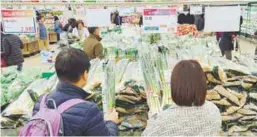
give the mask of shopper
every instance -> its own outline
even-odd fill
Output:
[[[37,18],[39,30],[39,39],[40,49],[49,50],[49,46],[48,48],[49,45],[48,34],[46,27],[44,23],[45,20],[43,16],[38,16]]]
[[[58,17],[56,16],[54,16],[54,31],[55,31],[57,35],[57,39],[59,42],[60,38],[60,35],[62,31],[62,26],[60,22]]]
[[[121,19],[119,15],[119,12],[116,10],[112,16],[112,23],[116,25],[121,25]]]
[[[4,34],[3,32],[2,25],[1,25],[1,67],[5,67],[17,65],[18,66],[17,69],[18,71],[22,71],[22,65],[24,61],[23,55],[22,54],[23,44],[21,40],[17,35],[9,34]],[[3,65],[2,63],[4,63],[4,66],[2,66]]]
[[[100,34],[100,29],[97,27],[89,27],[88,30],[90,34],[88,38],[86,40],[85,38],[84,45],[84,49],[85,53],[89,56],[90,59],[100,58],[101,60],[104,56],[103,55],[103,47],[100,41],[101,41]]]
[[[223,32],[221,35],[221,36],[220,40],[219,45],[221,52],[222,56],[224,56],[225,55],[228,60],[232,60],[232,50],[234,50],[234,40],[236,33],[234,32]]]
[[[139,23],[139,27],[143,26],[143,17],[144,16],[140,15]]]
[[[80,40],[84,40],[89,36],[89,32],[87,28],[85,26],[83,21],[82,20],[78,20],[76,24],[77,24],[76,28],[73,29],[73,34],[79,38]]]
[[[218,136],[221,128],[221,117],[220,112],[216,105],[208,101],[205,101],[206,93],[207,90],[206,77],[200,65],[197,61],[191,60],[185,60],[178,63],[175,67],[172,73],[171,80],[171,90],[172,98],[175,104],[163,111],[157,114],[152,116],[148,121],[147,126],[143,134],[145,136]]]
[[[204,14],[200,14],[202,15],[195,15],[195,24],[196,26],[198,31],[200,31],[204,30],[204,25],[205,21],[204,18]]]
[[[60,81],[56,88],[56,90],[49,94],[46,100],[52,100],[47,102],[47,108],[54,108],[54,102],[56,107],[65,102],[72,99],[84,99],[91,95],[82,89],[87,83],[88,73],[90,66],[90,62],[88,56],[81,50],[76,49],[72,48],[66,48],[60,52],[57,56],[55,65],[56,73]],[[85,100],[85,102],[77,104],[62,113],[63,126],[63,130],[64,136],[118,136],[118,128],[116,123],[118,123],[118,113],[114,110],[110,112],[107,116],[107,121],[104,121],[103,117],[103,113],[99,110],[96,104],[89,102]],[[34,116],[39,110],[41,97],[34,107],[33,112]]]
[[[77,26],[76,21],[76,19],[72,18],[71,17],[68,21],[68,23],[63,27],[63,31],[70,33],[72,33],[73,29]]]

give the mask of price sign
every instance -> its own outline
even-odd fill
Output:
[[[144,32],[157,33],[161,33],[173,31],[176,31],[177,23],[177,12],[175,8],[171,8],[169,9],[144,9],[143,16]]]
[[[190,6],[190,14],[195,15],[199,15],[203,13],[202,10],[202,6]]]
[[[86,12],[86,16],[87,26],[90,27],[107,27],[111,25],[111,13],[109,9],[87,9]]]
[[[3,26],[3,29],[4,33],[36,33],[36,25],[34,17],[35,17],[35,13],[34,10],[11,10],[7,9],[9,10],[1,10]]]

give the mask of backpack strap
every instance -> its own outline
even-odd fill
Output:
[[[71,99],[65,102],[60,105],[59,104],[58,110],[61,114],[62,113],[71,107],[77,104],[85,102],[84,100],[80,99]]]
[[[47,94],[43,95],[43,96],[40,103],[40,108],[45,108],[46,106],[46,99],[48,95],[49,94]]]

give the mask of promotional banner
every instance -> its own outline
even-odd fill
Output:
[[[9,10],[1,10],[3,26],[3,29],[4,33],[36,33],[36,22],[34,16],[35,18],[35,11],[33,10],[11,10],[7,9]]]
[[[203,13],[202,8],[202,6],[190,6],[190,14],[193,15],[199,15]]]
[[[109,9],[87,9],[86,12],[86,16],[87,26],[90,27],[106,27],[111,25],[111,13]]]
[[[240,22],[240,18],[241,10],[239,6],[226,6],[224,7],[206,7],[205,10],[205,26],[204,31],[207,32],[226,32],[235,31],[239,31]]]
[[[172,9],[144,9],[143,16],[144,32],[159,33],[171,32],[175,32],[176,31],[177,23],[177,13],[175,8],[170,8]]]

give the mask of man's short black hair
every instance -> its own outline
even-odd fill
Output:
[[[93,34],[98,27],[88,27],[88,30],[90,34]]]
[[[74,82],[78,82],[78,81],[80,77],[85,71],[89,71],[90,65],[90,61],[88,57],[85,53],[84,51],[78,49],[72,48],[65,48],[67,49],[63,49],[57,56],[55,64],[55,67],[57,75],[60,81]]]

